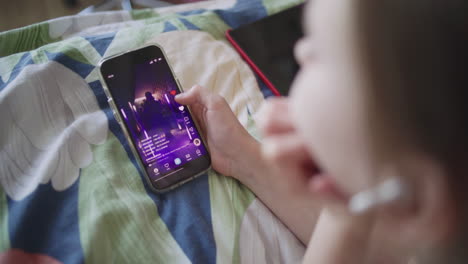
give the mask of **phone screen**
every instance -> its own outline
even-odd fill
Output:
[[[161,49],[155,46],[151,46],[105,61],[101,67],[101,72],[117,109],[120,121],[124,124],[143,165],[149,179],[156,189],[163,189],[193,176],[209,167],[210,161],[207,149],[187,107],[177,103],[174,98],[180,91],[178,84]]]

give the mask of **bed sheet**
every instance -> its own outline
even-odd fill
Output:
[[[0,263],[138,263],[300,263],[305,248],[247,188],[237,181],[212,171],[188,184],[166,194],[153,194],[140,172],[121,130],[113,116],[98,78],[97,65],[102,58],[127,50],[153,43],[163,46],[183,87],[187,89],[197,82],[225,97],[242,124],[257,138],[254,115],[269,92],[225,40],[224,31],[274,13],[300,2],[296,0],[230,0],[224,1],[209,1],[167,8],[112,12],[60,18],[22,28],[0,33]]]

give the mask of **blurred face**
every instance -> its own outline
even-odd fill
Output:
[[[319,167],[323,172],[321,176],[327,178],[335,190],[347,197],[375,185],[384,176],[397,176],[406,179],[415,198],[407,208],[402,211],[406,214],[394,214],[398,210],[387,210],[385,217],[378,218],[385,228],[376,228],[384,233],[378,235],[380,242],[387,240],[397,248],[405,245],[403,236],[408,238],[406,245],[430,245],[434,241],[450,236],[454,225],[451,221],[455,220],[451,205],[452,197],[441,165],[424,153],[413,148],[392,134],[391,155],[379,158],[375,154],[376,146],[371,145],[371,132],[365,91],[369,85],[359,52],[353,6],[354,1],[340,0],[313,0],[307,5],[304,25],[306,33],[304,38],[297,44],[295,52],[301,69],[294,83],[288,105],[296,137],[300,140]],[[391,235],[392,232],[402,232],[398,239]],[[387,132],[392,133],[392,127],[388,127]],[[392,175],[385,175],[389,168]],[[399,175],[394,175],[395,170]]]
[[[352,1],[334,0],[314,0],[307,5],[304,25],[306,33],[305,37],[297,44],[295,52],[301,68],[293,86],[290,101],[290,107],[295,128],[319,167],[336,183],[338,189],[347,194],[352,194],[369,186],[374,174],[373,162],[369,144],[368,129],[365,112],[364,91],[365,80],[357,51],[353,25],[352,8]]]

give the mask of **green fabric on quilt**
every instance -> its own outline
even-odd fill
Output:
[[[213,171],[210,171],[209,175],[211,202],[212,209],[213,227],[215,238],[220,245],[229,245],[230,248],[218,251],[217,258],[217,263],[223,263],[228,259],[232,259],[232,263],[239,263],[240,260],[238,247],[239,233],[243,213],[250,204],[255,198],[251,191],[234,179],[222,176]]]
[[[17,53],[12,55],[0,58],[0,78],[5,82],[9,79],[14,68],[17,65],[24,53]]]
[[[107,141],[101,145],[93,147],[94,162],[88,167],[83,169],[80,178],[79,196],[80,234],[86,263],[189,263],[189,261],[169,232],[159,216],[155,204],[147,194],[137,170],[129,160],[127,154],[121,144],[113,134],[109,132]],[[127,254],[127,248],[132,248],[132,254]],[[153,248],[159,250],[147,250]]]
[[[0,252],[2,252],[7,249],[10,248],[10,243],[8,233],[8,211],[7,198],[5,193],[4,193],[2,189],[0,189],[0,242]]]
[[[297,5],[305,1],[300,0],[280,1],[274,0],[263,0],[263,4],[267,10],[268,14],[270,15],[274,14],[291,7],[295,5]]]
[[[153,11],[155,10],[149,9],[140,9],[136,10],[132,10],[130,13],[132,17],[132,19],[137,20],[150,18],[157,15],[157,13]]]
[[[5,32],[0,34],[0,57],[1,57],[16,53],[32,50],[49,43],[55,42],[60,40],[60,38],[54,38],[50,37],[49,32],[49,22],[44,22],[42,23],[34,24],[26,27]]]

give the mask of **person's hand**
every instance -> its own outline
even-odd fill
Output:
[[[310,153],[307,149],[303,141],[296,131],[289,112],[288,102],[288,98],[271,98],[263,105],[258,114],[257,117],[259,127],[264,136],[262,144],[262,155],[269,167],[276,171],[276,174],[284,175],[284,177],[289,177],[288,184],[293,191],[300,192],[310,192],[320,198],[333,199],[342,199],[341,194],[334,188],[334,184],[330,181],[330,177],[326,177],[316,166]]]
[[[290,117],[287,98],[272,98],[264,103],[256,117],[260,130],[263,135],[262,146],[262,154],[263,158],[276,175],[283,175],[281,176],[289,179],[285,181],[291,191],[300,193],[307,192],[308,180],[314,175],[318,173],[318,171],[303,143],[297,135],[296,131]]]
[[[240,123],[228,104],[224,98],[216,94],[210,92],[206,89],[198,85],[196,85],[186,92],[178,95],[175,98],[178,103],[189,106],[205,137],[211,154],[212,166],[216,171],[227,176],[238,177],[238,175],[244,173],[240,170],[247,169],[245,163],[251,153],[255,148],[259,148],[258,143],[245,129]]]

